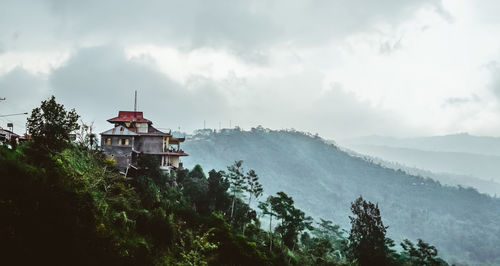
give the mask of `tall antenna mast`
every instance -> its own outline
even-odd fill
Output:
[[[133,112],[134,121],[136,121],[137,104],[137,90],[135,90],[134,103],[134,114]]]
[[[134,106],[134,114],[137,110],[137,90],[135,90]]]

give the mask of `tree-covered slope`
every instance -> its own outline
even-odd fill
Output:
[[[260,128],[251,131],[227,130],[220,133],[197,134],[185,143],[184,148],[191,156],[183,160],[188,167],[198,163],[209,168],[223,169],[237,159],[244,160],[247,167],[254,169],[259,173],[267,195],[280,191],[287,191],[296,201],[297,206],[314,216],[328,218],[348,229],[349,204],[352,200],[360,195],[373,202],[378,202],[390,236],[399,241],[406,237],[414,240],[418,237],[425,239],[438,247],[445,258],[451,262],[464,262],[474,264],[500,264],[500,256],[497,249],[500,245],[500,224],[500,200],[479,193],[472,189],[443,186],[430,179],[409,175],[404,172],[385,168],[360,158],[353,157],[318,137],[291,131],[271,131]]]
[[[137,158],[137,169],[125,177],[118,173],[115,160],[106,156],[95,144],[95,137],[83,123],[78,141],[70,142],[70,131],[80,128],[76,111],[68,112],[52,97],[33,110],[27,125],[34,138],[19,145],[0,142],[0,214],[0,248],[3,252],[0,261],[2,265],[288,265],[357,265],[361,266],[382,265],[430,265],[443,266],[448,264],[439,257],[436,247],[420,239],[415,244],[407,239],[400,243],[402,251],[394,250],[396,243],[385,236],[387,232],[377,205],[360,197],[351,204],[351,229],[348,236],[333,222],[321,219],[315,221],[303,211],[295,207],[294,199],[282,191],[258,203],[258,208],[252,209],[251,204],[265,191],[255,170],[242,168],[243,161],[237,161],[224,171],[210,170],[207,175],[198,163],[191,170],[181,169],[167,173],[160,170],[158,157],[143,154]],[[270,219],[265,231],[258,217]]]

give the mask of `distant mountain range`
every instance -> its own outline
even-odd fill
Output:
[[[500,183],[492,180],[486,180],[471,175],[455,174],[447,172],[442,172],[435,170],[435,172],[428,170],[423,170],[423,168],[412,167],[402,163],[404,157],[397,157],[393,154],[393,160],[387,159],[390,156],[385,156],[380,153],[375,154],[364,151],[364,153],[357,152],[343,147],[342,149],[356,157],[360,157],[377,164],[396,170],[400,169],[410,174],[431,178],[442,183],[442,184],[454,186],[473,187],[482,193],[486,193],[494,197],[500,196]],[[357,150],[363,150],[362,148]],[[385,160],[380,158],[386,158]],[[373,155],[366,155],[371,154]]]
[[[216,133],[206,131],[191,137],[185,142],[184,149],[191,155],[184,159],[185,165],[192,167],[196,164],[202,165],[206,170],[214,169],[224,169],[236,160],[244,160],[245,169],[254,169],[260,176],[267,195],[283,190],[295,199],[296,205],[314,217],[329,219],[349,230],[350,203],[360,195],[373,202],[378,202],[385,225],[389,226],[388,235],[397,241],[407,238],[414,240],[419,237],[437,246],[443,256],[451,263],[488,264],[500,264],[500,255],[497,248],[500,244],[500,199],[493,198],[469,188],[444,186],[432,179],[409,174],[404,170],[394,170],[372,160],[355,156],[316,136],[292,131],[273,131],[260,128],[249,131],[225,130]]]
[[[427,151],[463,153],[500,156],[500,137],[478,136],[469,135],[468,133],[461,133],[450,135],[425,137],[411,138],[399,138],[380,136],[375,135],[356,138],[345,139],[340,141],[341,144],[345,144],[372,145],[392,147],[412,149]]]
[[[477,188],[481,191],[492,194],[500,194],[500,190],[494,190],[490,188],[500,186],[500,138],[472,136],[467,134],[457,134],[444,136],[402,139],[386,137],[374,136],[350,139],[341,141],[340,145],[356,152],[367,155],[379,158],[386,161],[403,165],[412,168],[417,168],[437,173],[441,176],[462,176],[459,178],[463,185],[469,185]],[[485,190],[485,185],[489,183],[493,186]]]

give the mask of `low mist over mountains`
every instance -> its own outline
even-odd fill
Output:
[[[437,178],[445,183],[472,186],[483,192],[493,194],[500,194],[500,156],[500,138],[471,136],[467,134],[457,134],[444,136],[400,139],[387,137],[373,136],[350,139],[341,141],[341,145],[359,153],[380,158],[391,163],[401,164],[407,167],[423,169],[436,173],[440,173]],[[452,177],[450,181],[446,176]]]
[[[413,149],[440,152],[473,153],[473,154],[492,155],[500,156],[500,137],[474,136],[465,133],[451,135],[413,138],[399,138],[379,136],[369,136],[342,140],[340,143],[350,145],[348,144],[373,145]]]
[[[477,189],[479,192],[488,194],[495,197],[500,196],[500,183],[491,180],[487,180],[476,177],[475,176],[467,175],[454,174],[442,172],[433,172],[414,167],[411,167],[401,163],[394,161],[385,160],[375,156],[366,155],[367,153],[362,154],[346,148],[341,148],[355,157],[360,157],[377,164],[396,170],[400,169],[410,174],[426,177],[439,181],[442,184],[454,186],[471,187]]]
[[[437,246],[445,259],[451,262],[478,264],[500,264],[500,256],[496,247],[500,246],[500,227],[497,222],[500,218],[500,200],[487,196],[469,188],[444,186],[434,180],[408,174],[402,171],[390,169],[349,154],[318,137],[293,131],[272,131],[260,128],[249,131],[225,130],[217,134],[208,130],[195,135],[183,147],[192,155],[184,160],[187,167],[191,167],[195,164],[200,164],[207,168],[224,169],[236,160],[244,160],[245,169],[254,169],[260,176],[267,195],[280,191],[286,191],[295,199],[298,206],[314,217],[330,219],[347,229],[350,202],[360,195],[373,202],[378,202],[385,225],[389,226],[388,234],[396,240],[421,238]]]

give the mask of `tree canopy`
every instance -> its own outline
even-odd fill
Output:
[[[41,106],[33,109],[31,115],[27,120],[27,127],[29,134],[31,134],[35,142],[45,148],[52,150],[59,150],[65,146],[70,140],[70,133],[80,128],[78,123],[79,116],[74,109],[67,111],[62,104],[57,103],[54,96],[49,99],[41,102]]]

